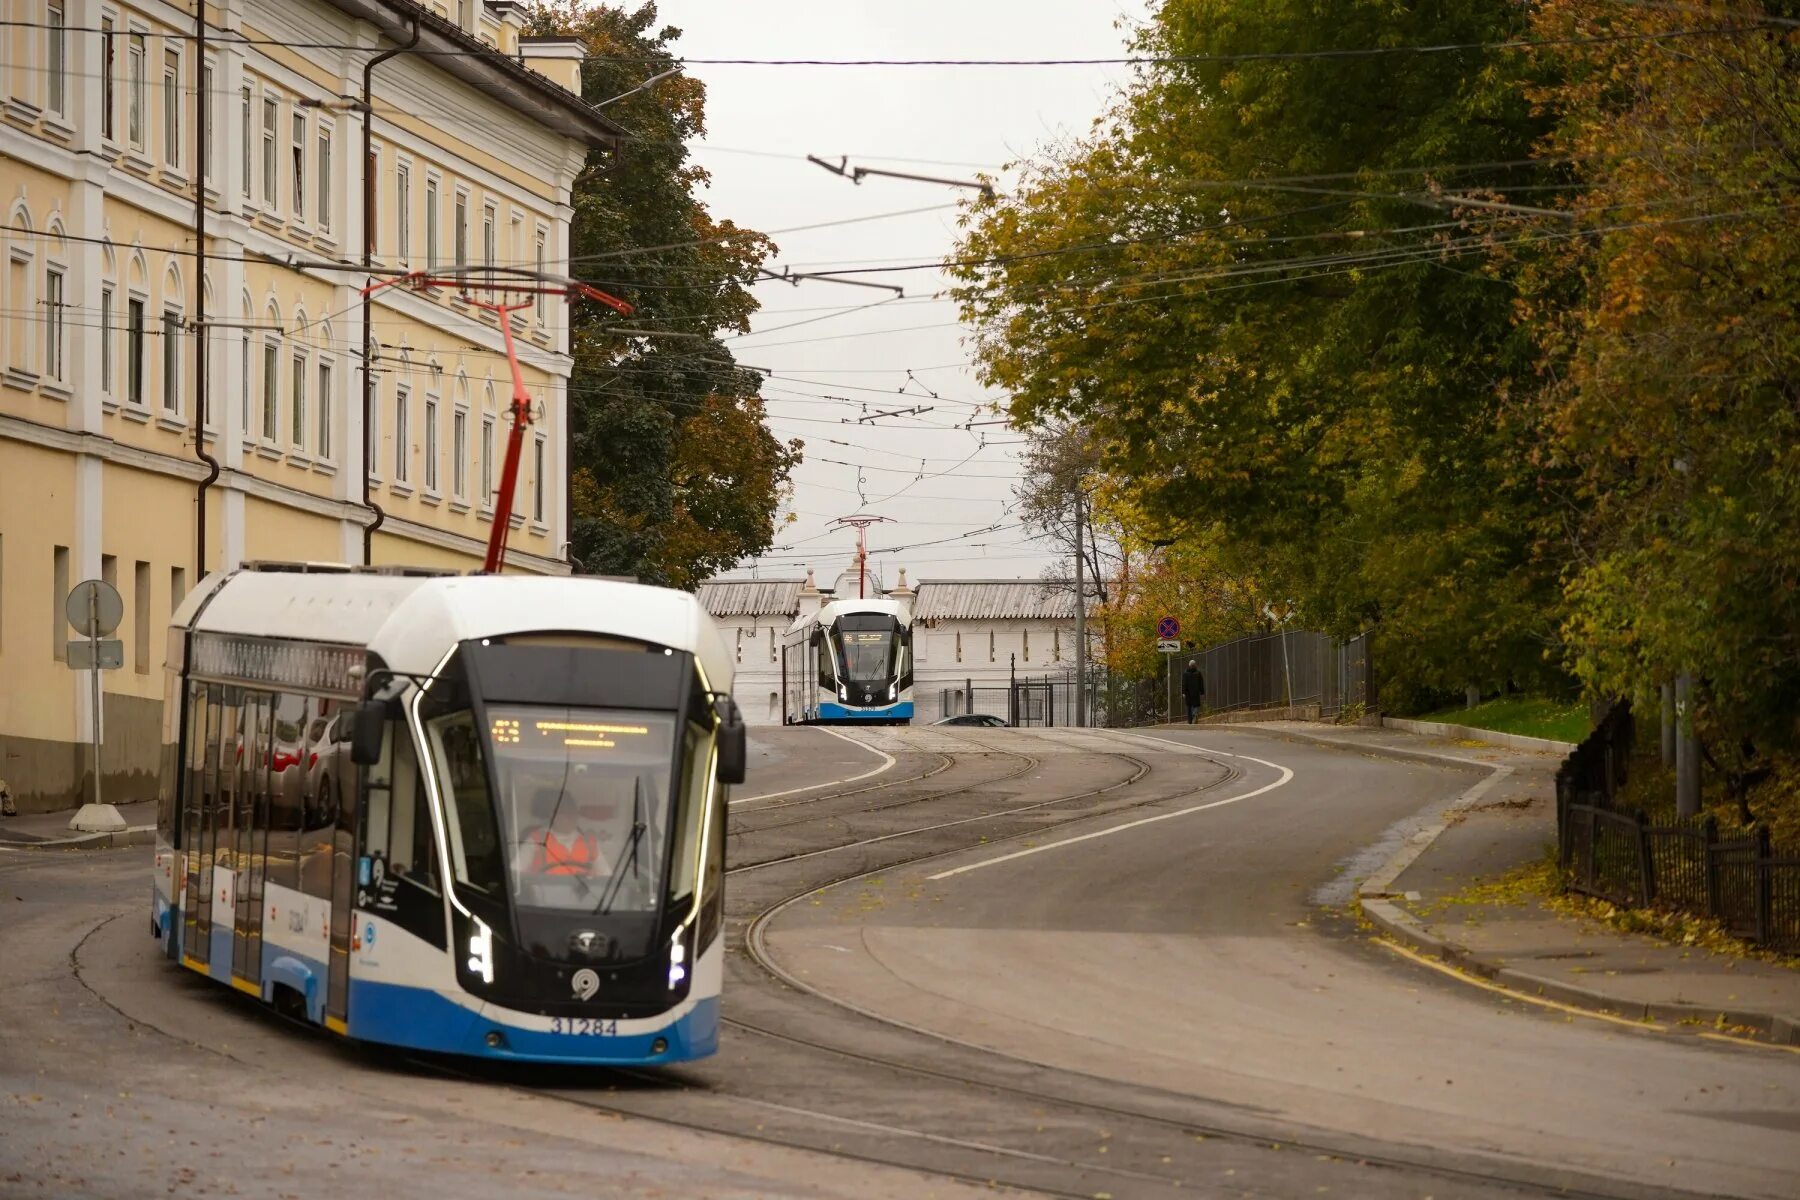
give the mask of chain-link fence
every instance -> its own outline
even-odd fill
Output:
[[[1168,655],[1165,702],[1171,720],[1183,717],[1182,679],[1188,662],[1195,662],[1202,674],[1205,688],[1204,709],[1210,711],[1281,707],[1317,707],[1322,717],[1336,717],[1349,707],[1370,705],[1373,700],[1367,633],[1345,641],[1315,632],[1289,631],[1250,636],[1204,650]]]

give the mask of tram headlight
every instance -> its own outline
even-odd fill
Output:
[[[688,927],[684,926],[677,930],[671,941],[669,961],[668,986],[672,992],[688,977],[687,951],[687,939]]]
[[[897,681],[890,683],[888,691],[888,699],[890,702],[897,700]]]
[[[848,702],[848,688],[846,684],[840,683],[837,689],[839,701]]]
[[[480,976],[484,983],[492,983],[494,977],[491,929],[477,916],[473,921],[473,928],[469,940],[469,957],[467,961],[467,967],[470,972]]]

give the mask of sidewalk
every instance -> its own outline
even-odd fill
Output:
[[[70,828],[69,823],[76,810],[29,814],[0,818],[0,849],[31,850],[105,849],[120,846],[148,844],[153,843],[156,818],[156,801],[148,800],[115,806],[126,823],[126,830],[110,833],[82,833]]]
[[[1364,915],[1388,937],[1510,989],[1583,1009],[1667,1024],[1736,1028],[1782,1044],[1800,1045],[1800,961],[1792,968],[1618,931],[1594,919],[1556,913],[1525,887],[1494,887],[1502,877],[1544,858],[1555,841],[1554,774],[1560,755],[1477,744],[1470,739],[1420,736],[1395,730],[1274,721],[1256,727],[1271,733],[1399,757],[1454,757],[1489,767],[1489,775],[1400,837],[1398,847],[1362,883],[1358,897]]]

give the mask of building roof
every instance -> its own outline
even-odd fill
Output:
[[[699,585],[698,595],[707,612],[714,617],[750,616],[772,616],[793,617],[799,610],[799,594],[805,582],[799,579],[741,581],[708,581]]]
[[[415,21],[419,32],[418,50],[433,51],[428,61],[469,85],[546,126],[591,146],[616,147],[628,134],[580,96],[487,45],[455,24],[412,0],[326,0],[340,11],[374,25],[386,38],[403,47],[411,38]]]
[[[1070,619],[1076,614],[1072,588],[1066,582],[1016,579],[976,581],[922,581],[917,586],[917,595],[912,604],[914,618],[918,620]]]

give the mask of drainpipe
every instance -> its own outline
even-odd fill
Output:
[[[374,500],[369,480],[369,469],[373,451],[369,417],[373,404],[375,388],[372,366],[374,351],[370,294],[365,290],[362,300],[363,343],[362,348],[362,462],[361,473],[363,505],[373,513],[373,520],[363,528],[363,565],[371,565],[373,538],[384,522],[385,513]],[[361,106],[363,125],[363,145],[361,167],[364,173],[362,266],[365,271],[365,289],[371,281],[366,274],[372,265],[374,243],[375,181],[369,176],[369,164],[372,151],[372,77],[374,68],[383,62],[416,46],[420,39],[420,23],[416,13],[412,18],[411,37],[406,43],[392,47],[366,62],[363,71]]]
[[[196,333],[194,363],[196,407],[194,418],[196,457],[208,467],[208,473],[198,484],[196,496],[196,562],[194,580],[196,587],[206,572],[208,491],[221,473],[220,463],[205,447],[205,429],[208,412],[208,367],[210,337],[207,326],[204,299],[206,251],[206,204],[204,190],[207,168],[209,100],[198,81],[203,77],[206,49],[205,0],[197,0],[196,5],[195,116],[194,128],[196,133],[194,227],[195,233],[194,328]]]

